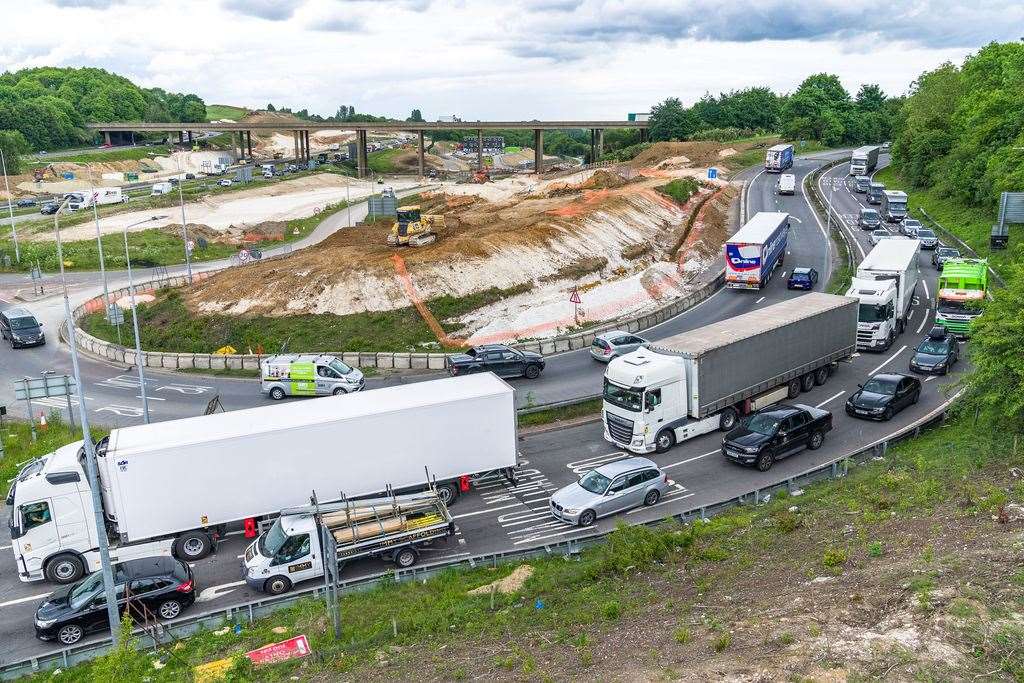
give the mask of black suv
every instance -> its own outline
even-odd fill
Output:
[[[745,417],[738,426],[729,432],[722,441],[722,453],[728,460],[745,465],[752,465],[761,471],[767,471],[776,461],[806,448],[816,451],[822,444],[826,433],[832,430],[832,414],[828,411],[801,404],[771,406]]]
[[[13,348],[41,345],[45,345],[45,336],[42,330],[42,324],[32,315],[28,309],[21,307],[17,307],[0,311],[0,338],[7,340]]]
[[[911,371],[923,373],[946,375],[959,358],[959,343],[953,335],[948,334],[945,328],[941,326],[935,326],[930,331],[928,336],[924,338],[915,351],[909,362],[909,367]]]
[[[170,620],[177,618],[183,610],[195,602],[196,593],[193,573],[187,564],[169,557],[154,557],[126,562],[113,566],[114,581],[119,610],[122,614],[127,607],[135,623],[141,623],[148,619]],[[66,647],[78,643],[87,633],[109,629],[109,625],[102,573],[96,572],[73,584],[59,588],[38,607],[35,617],[36,636],[42,640],[55,640]]]
[[[446,356],[446,367],[451,376],[490,371],[501,377],[516,377],[523,376],[529,379],[536,379],[545,367],[545,359],[538,353],[517,350],[502,344],[488,344],[471,348],[465,353]]]
[[[899,411],[918,402],[922,387],[920,380],[913,376],[896,373],[881,373],[873,376],[866,382],[848,400],[845,408],[848,415],[864,419],[889,420]]]

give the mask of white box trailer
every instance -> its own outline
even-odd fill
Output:
[[[858,176],[867,176],[877,167],[878,157],[880,149],[879,146],[863,146],[856,149],[851,153],[851,157],[849,171],[849,175]]]
[[[118,187],[100,187],[84,192],[74,193],[73,197],[68,204],[68,210],[75,211],[94,206],[92,205],[100,206],[119,203],[125,203],[129,201],[129,196],[122,192],[122,188]]]
[[[882,239],[860,263],[846,295],[859,299],[857,342],[858,349],[884,350],[889,348],[900,333],[905,329],[920,276],[919,265],[920,242],[915,239]]]
[[[478,476],[495,473],[512,479],[517,460],[516,419],[512,387],[491,373],[485,373],[379,389],[374,391],[276,405],[116,429],[97,446],[104,515],[119,545],[140,556],[173,553],[190,562],[205,556],[226,524],[274,516],[282,509],[308,499],[314,491],[321,502],[372,495],[390,487],[399,492],[419,490],[427,486],[427,472],[448,504]],[[51,501],[52,539],[44,543],[36,539],[46,531],[28,527],[13,543],[25,580],[61,578],[46,570],[55,556],[70,556],[84,568],[98,567],[91,497],[76,447],[61,456],[47,459],[37,475],[15,484],[15,511],[43,499]],[[46,475],[68,473],[54,479]]]

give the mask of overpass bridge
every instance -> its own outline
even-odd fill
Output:
[[[534,134],[534,168],[543,171],[543,135],[545,130],[590,129],[592,159],[600,158],[603,150],[603,130],[619,128],[640,130],[642,141],[647,139],[648,121],[612,121],[590,120],[564,121],[474,121],[436,122],[312,122],[296,119],[279,121],[243,121],[227,123],[179,123],[123,122],[88,123],[85,128],[103,134],[105,142],[110,144],[110,133],[158,132],[179,133],[179,140],[191,142],[193,133],[198,132],[230,133],[235,147],[242,157],[252,157],[252,132],[291,131],[296,160],[310,160],[309,132],[324,130],[355,130],[357,137],[357,165],[360,178],[368,172],[367,138],[370,131],[410,132],[417,134],[419,171],[421,177],[425,171],[425,133],[434,130],[458,130],[475,131],[477,135],[477,168],[483,171],[483,131],[496,129],[532,130]]]

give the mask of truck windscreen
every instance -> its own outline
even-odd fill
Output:
[[[902,202],[890,202],[889,207],[890,211],[895,211],[906,212],[906,203]]]
[[[603,396],[606,401],[626,410],[637,412],[641,412],[641,406],[643,390],[639,389],[623,387],[610,382],[605,378]]]
[[[265,557],[274,557],[287,541],[289,537],[284,532],[279,518],[274,523],[268,531],[259,540],[259,549],[261,554]]]
[[[889,309],[888,305],[872,304],[860,304],[859,308],[858,317],[859,322],[868,323],[872,323],[883,322],[889,318]]]

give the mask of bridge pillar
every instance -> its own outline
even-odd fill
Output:
[[[299,157],[299,152],[298,133],[297,129],[292,131],[293,143],[293,158],[297,161]]]
[[[591,164],[597,160],[596,151],[596,129],[590,129],[590,156],[589,160]]]
[[[535,168],[535,172],[539,174],[543,172],[543,129],[534,129]]]
[[[357,174],[359,178],[365,177],[367,172],[368,166],[367,143],[367,130],[357,130]]]
[[[649,137],[649,132],[647,128],[640,128],[640,142],[643,143],[648,141]]]
[[[603,154],[603,129],[595,129],[595,134],[596,140],[595,145],[596,155],[594,161],[597,162]]]
[[[425,148],[424,131],[420,130],[418,133],[418,165],[419,175],[421,179],[425,176]]]
[[[253,159],[252,138],[251,130],[245,132],[247,143],[248,158]]]
[[[184,131],[178,131],[179,137],[179,144],[184,144]]]
[[[482,129],[478,129],[477,142],[477,171],[484,171],[483,156],[483,152],[482,148],[483,144],[483,133]]]
[[[111,136],[109,131],[104,131],[103,134],[104,144],[107,145],[111,145]]]
[[[303,143],[304,159],[307,163],[311,158],[310,149],[310,132],[306,130],[302,132]]]
[[[187,131],[187,136],[189,145],[191,146],[193,142],[193,135],[192,131]]]

